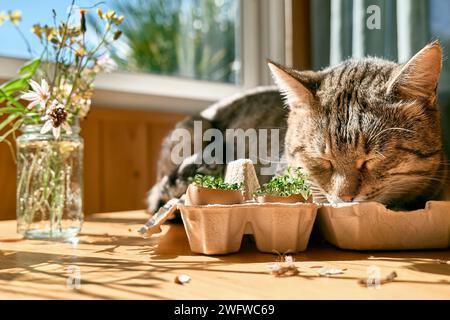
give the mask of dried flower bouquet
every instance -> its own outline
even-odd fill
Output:
[[[78,8],[73,0],[66,15],[59,23],[57,13],[52,9],[53,25],[34,24],[31,30],[40,41],[41,51],[38,55],[28,42],[28,52],[34,59],[26,63],[19,71],[17,77],[0,86],[0,142],[6,142],[10,147],[14,158],[13,141],[17,146],[17,214],[19,232],[29,229],[34,222],[45,223],[52,237],[64,228],[62,219],[77,220],[82,213],[82,163],[83,143],[79,135],[79,121],[85,118],[90,110],[94,79],[99,72],[109,72],[115,68],[115,62],[107,55],[108,46],[120,37],[121,32],[118,27],[125,18],[112,11],[103,12],[100,7]],[[89,10],[96,11],[93,16],[103,23],[103,31],[94,31],[99,39],[97,43],[88,42],[86,17]],[[22,38],[27,41],[20,29],[21,15],[19,10],[11,12],[0,12],[0,25],[4,23],[12,23]],[[22,132],[21,136],[16,138],[17,130]]]

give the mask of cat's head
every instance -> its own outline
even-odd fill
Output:
[[[424,48],[407,63],[402,65],[375,58],[346,61],[338,65],[318,72],[306,71],[300,72],[269,62],[269,66],[275,81],[290,110],[285,146],[287,160],[290,165],[303,168],[309,174],[315,196],[333,202],[374,200],[390,205],[400,199],[407,201],[420,195],[430,198],[441,182],[443,156],[439,115],[436,92],[441,69],[442,52],[439,43],[434,42]]]

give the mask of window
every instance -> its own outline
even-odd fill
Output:
[[[77,0],[76,5],[86,8],[100,2],[102,7],[115,9],[126,16],[121,43],[113,49],[112,54],[117,60],[120,70],[111,74],[102,74],[97,77],[94,104],[111,107],[150,108],[158,110],[195,113],[213,102],[249,87],[271,83],[266,61],[269,57],[281,63],[285,62],[284,1],[236,0],[110,0],[101,2],[97,0]],[[40,1],[18,0],[1,0],[0,11],[20,9],[22,13],[21,29],[25,38],[29,40],[31,48],[38,48],[39,42],[30,31],[33,23],[52,24],[51,9],[55,9],[58,16],[65,16],[72,0],[44,0]],[[0,79],[9,79],[29,55],[28,51],[15,27],[6,22],[0,29]],[[89,28],[96,28],[90,20]],[[89,14],[96,14],[93,7]]]
[[[127,17],[121,27],[123,34],[118,44],[113,47],[112,56],[123,70],[134,72],[145,72],[203,80],[237,84],[241,84],[239,49],[239,9],[240,5],[238,0],[137,0],[125,1],[113,0],[97,7],[113,9]],[[51,9],[55,9],[59,19],[64,19],[71,1],[2,1],[2,9],[11,10],[19,8],[23,11],[23,21],[19,27],[23,30],[23,37],[29,42],[31,48],[37,48],[40,44],[29,30],[35,22],[53,25]],[[6,23],[0,30],[0,38],[9,45],[3,45],[0,50],[1,55],[25,58],[29,57],[27,49],[14,25]],[[89,8],[95,5],[98,1],[78,1],[78,4]],[[93,29],[98,28],[94,19],[87,19]],[[95,9],[91,9],[88,15],[96,15]]]
[[[450,20],[448,14],[450,11],[450,1],[446,0],[430,0],[430,31],[433,38],[441,39],[440,40],[443,45],[443,47],[447,49],[443,56],[448,56],[448,51],[450,48]],[[446,98],[442,101],[448,101],[448,95],[450,94],[450,65],[447,61],[443,63],[444,69],[441,75],[440,87],[441,91],[443,91],[447,94]],[[448,102],[445,105],[448,106]]]

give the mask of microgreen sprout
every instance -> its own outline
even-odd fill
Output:
[[[238,184],[238,183],[231,184],[227,183],[225,183],[222,177],[209,176],[209,175],[196,174],[194,177],[189,179],[193,185],[194,184],[196,186],[213,189],[230,190],[241,190],[243,185],[242,183]]]
[[[302,172],[300,168],[292,169],[294,168],[289,167],[286,171],[284,175],[276,176],[272,177],[270,181],[259,188],[255,193],[256,196],[272,195],[273,196],[288,196],[297,194],[301,194],[306,200],[311,194],[309,186],[306,181],[306,175]]]

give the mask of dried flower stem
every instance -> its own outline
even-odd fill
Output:
[[[397,278],[398,275],[397,275],[396,271],[394,271],[392,272],[384,278],[380,279],[379,283],[380,285],[385,284],[391,282],[393,282],[395,278]],[[363,279],[361,279],[357,282],[361,285],[366,286],[369,284],[371,284],[370,280],[369,280],[365,278]]]

